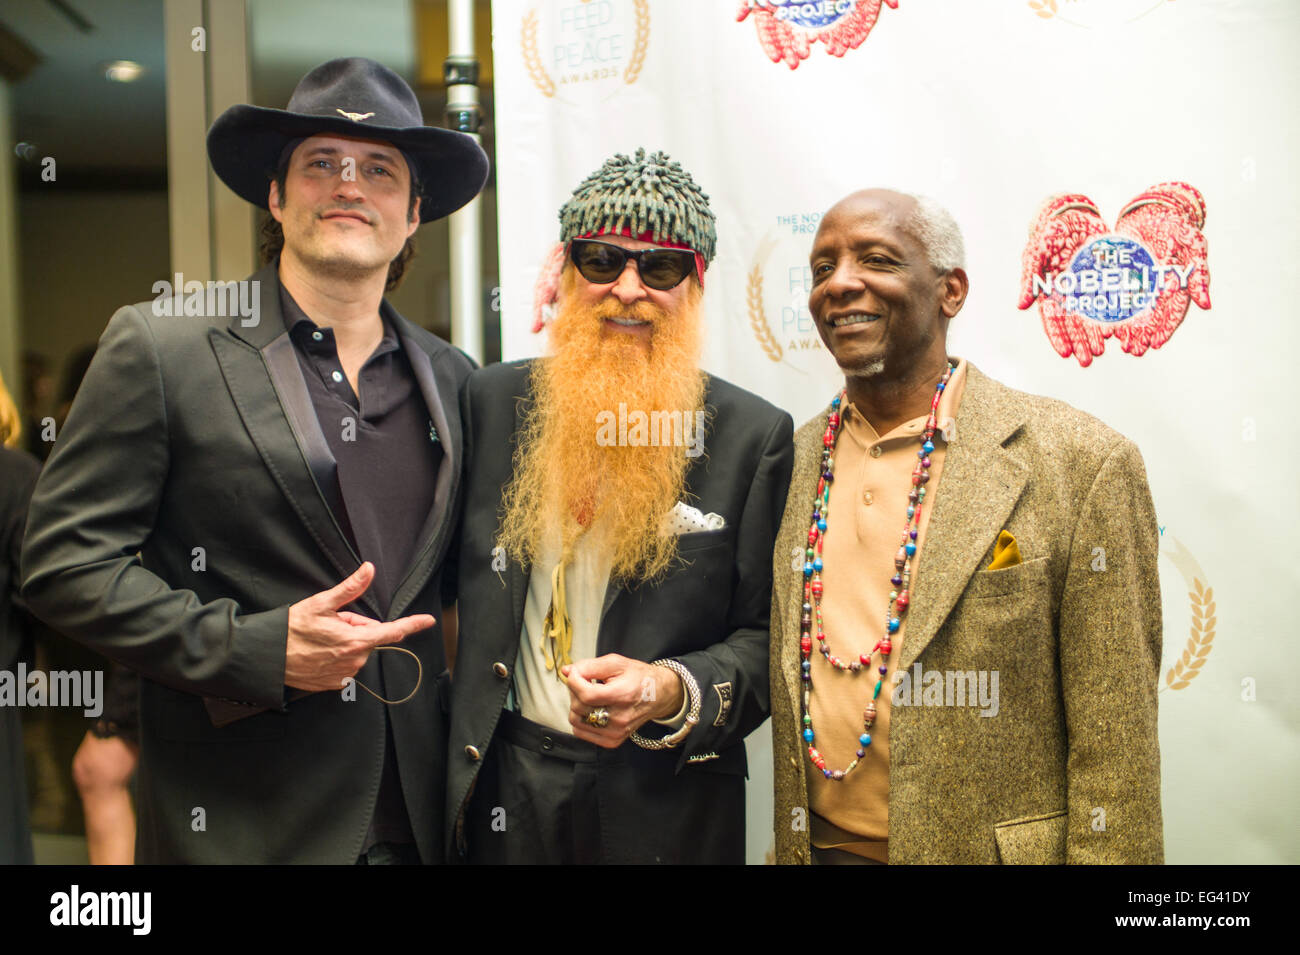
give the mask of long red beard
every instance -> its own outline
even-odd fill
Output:
[[[621,403],[629,410],[681,412],[695,422],[695,412],[703,409],[704,379],[698,368],[701,333],[699,310],[700,289],[693,279],[685,303],[675,315],[643,301],[627,308],[610,296],[590,306],[575,301],[573,268],[566,266],[557,313],[551,324],[547,358],[532,363],[531,378],[533,402],[525,420],[514,474],[505,492],[499,543],[514,560],[535,564],[547,540],[556,541],[566,555],[579,536],[590,531],[610,555],[613,575],[624,579],[653,578],[667,570],[676,555],[676,537],[661,534],[662,521],[682,497],[688,459],[685,446],[603,446],[596,440],[601,412],[617,415]],[[605,318],[618,316],[653,321],[654,327],[648,345],[638,337],[606,329]]]

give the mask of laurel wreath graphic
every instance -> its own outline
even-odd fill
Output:
[[[634,48],[624,74],[625,82],[630,85],[636,80],[643,66],[648,43],[650,25],[649,0],[635,0],[636,28],[636,36]]]
[[[1199,578],[1193,578],[1194,591],[1189,591],[1193,616],[1189,639],[1180,658],[1167,672],[1165,678],[1166,686],[1172,690],[1184,689],[1199,674],[1210,653],[1215,635],[1215,603],[1213,599],[1213,588],[1204,586]]]
[[[747,286],[747,300],[751,329],[767,357],[774,362],[781,361],[783,352],[781,346],[772,332],[766,318],[762,292],[762,271],[760,265],[755,265],[749,274]]]
[[[1050,19],[1058,12],[1058,5],[1057,0],[1029,0],[1028,6],[1041,18]]]
[[[523,52],[524,64],[532,80],[542,94],[549,98],[555,95],[556,87],[544,68],[538,51],[537,40],[538,21],[537,12],[534,8],[523,17],[521,33],[521,47]]]
[[[537,89],[548,98],[556,96],[556,85],[543,65],[538,46],[538,36],[539,22],[537,10],[533,8],[526,13],[521,24],[521,46],[525,68]],[[634,0],[636,20],[636,34],[633,49],[624,73],[624,80],[628,85],[635,82],[643,68],[648,47],[650,28],[650,13],[648,0]]]

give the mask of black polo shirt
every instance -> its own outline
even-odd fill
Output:
[[[376,572],[370,590],[386,618],[393,596],[416,557],[419,538],[434,502],[437,473],[443,457],[440,441],[407,356],[391,323],[383,318],[384,337],[358,373],[358,393],[354,392],[341,367],[333,329],[316,325],[281,286],[282,312],[318,421],[336,464],[336,488],[323,488],[338,523],[360,559],[372,561]],[[375,814],[362,851],[379,842],[414,842],[397,776],[391,728],[388,724],[383,774]],[[389,699],[381,677],[376,692]]]

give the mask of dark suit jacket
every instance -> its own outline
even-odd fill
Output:
[[[19,575],[20,552],[30,499],[40,471],[40,463],[28,453],[0,445],[0,669],[9,669],[16,663],[26,631],[22,605],[19,595],[21,580]]]
[[[896,863],[1159,863],[1163,859],[1156,693],[1162,641],[1157,524],[1141,456],[1134,444],[1096,419],[1059,401],[1015,391],[989,378],[968,362],[968,376],[938,485],[896,672],[999,673],[998,711],[989,718],[971,705],[893,705],[890,725],[889,862]],[[776,857],[778,863],[810,863],[806,747],[801,737],[800,638],[804,576],[791,557],[806,545],[810,510],[818,479],[826,417],[823,412],[801,427],[795,438],[795,463],[789,499],[774,555],[772,686]],[[1015,537],[1022,563],[989,571],[996,540],[1004,528]]]
[[[772,545],[784,503],[792,459],[790,415],[721,379],[709,377],[704,404],[710,416],[703,455],[693,460],[686,477],[687,504],[724,517],[725,528],[685,535],[678,546],[683,561],[656,585],[608,588],[598,633],[597,655],[616,653],[645,661],[673,657],[689,668],[704,697],[700,721],[678,749],[651,752],[625,742],[618,762],[602,762],[598,783],[606,862],[744,862],[744,738],[768,716],[768,651]],[[511,674],[520,646],[529,571],[512,562],[501,575],[491,568],[502,492],[512,473],[512,457],[528,399],[528,361],[488,367],[472,374],[461,397],[468,459],[459,558],[460,641],[452,690],[452,723],[448,779],[448,848],[453,854],[467,846],[464,818],[471,790],[505,703],[510,683],[493,666],[502,662]]]
[[[110,322],[34,495],[23,556],[26,595],[33,610],[55,627],[142,674],[138,859],[144,861],[351,863],[361,850],[378,789],[385,745],[383,705],[361,690],[351,702],[338,693],[287,694],[283,682],[289,604],[334,586],[360,564],[321,492],[336,487],[333,462],[282,319],[277,271],[271,265],[251,277],[260,282],[260,321],[248,328],[240,317],[158,317],[147,303],[122,308]],[[457,390],[473,365],[461,352],[404,319],[385,302],[382,313],[395,325],[444,448],[433,510],[422,530],[416,558],[396,590],[387,619],[422,611],[441,617],[442,567],[459,492],[462,455]],[[445,737],[438,676],[445,668],[440,625],[402,642],[421,659],[425,681],[413,700],[389,709],[403,793],[423,860],[441,860]],[[401,653],[375,653],[357,678],[399,697],[415,684],[414,661]],[[218,729],[203,698],[241,704],[254,714]],[[350,609],[376,619],[382,616],[368,594]]]
[[[0,446],[0,670],[14,670],[30,621],[17,598],[19,587],[19,553],[30,497],[40,469],[37,461],[25,452]],[[28,818],[21,725],[21,709],[0,706],[0,864],[30,864],[33,860]]]

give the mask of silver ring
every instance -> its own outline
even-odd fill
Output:
[[[610,721],[610,715],[608,709],[602,707],[588,713],[586,717],[586,722],[591,725],[601,728],[607,727]]]

